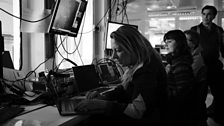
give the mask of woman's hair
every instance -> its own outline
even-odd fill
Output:
[[[168,39],[172,39],[176,41],[175,44],[175,48],[173,54],[176,55],[180,55],[187,52],[190,52],[190,49],[187,43],[187,40],[185,35],[183,31],[179,30],[171,30],[167,32],[164,36],[164,41]]]
[[[122,78],[122,85],[126,88],[129,83],[132,79],[132,77],[139,64],[146,62],[150,62],[151,56],[153,55],[158,58],[162,62],[160,55],[151,45],[149,41],[135,28],[130,26],[122,26],[115,31],[111,33],[110,37],[116,41],[124,50],[126,52],[130,54],[134,57],[137,57],[135,64],[131,64],[125,72]]]
[[[150,61],[150,56],[153,54],[159,57],[160,57],[159,55],[154,49],[151,45],[149,41],[135,28],[131,26],[122,26],[115,31],[111,33],[110,37],[116,41],[124,50],[125,51],[130,54],[136,57],[137,57],[137,59],[136,64],[131,64],[134,65],[144,62],[148,60]]]
[[[197,48],[199,44],[200,38],[199,34],[195,31],[193,30],[188,30],[184,31],[184,33],[190,36],[192,40],[191,43],[195,45],[195,48]]]

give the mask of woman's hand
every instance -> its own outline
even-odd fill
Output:
[[[105,110],[107,105],[107,101],[98,99],[86,99],[82,101],[76,105],[75,110],[78,112],[83,112],[83,113],[87,112],[90,113],[88,112],[93,113],[103,113]]]
[[[171,65],[169,64],[168,63],[165,67],[166,72],[168,73],[170,71]]]
[[[86,93],[86,98],[89,99],[97,98],[97,97],[101,96],[99,92],[97,91],[91,91]]]

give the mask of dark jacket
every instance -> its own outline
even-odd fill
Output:
[[[111,106],[109,111],[110,115],[118,117],[120,122],[119,121],[120,126],[121,124],[130,125],[140,125],[161,126],[165,126],[161,123],[165,123],[164,116],[167,105],[167,91],[166,93],[167,86],[166,73],[165,69],[163,65],[159,60],[154,57],[152,57],[151,62],[145,62],[143,66],[143,67],[140,68],[134,73],[132,81],[131,81],[128,86],[126,91],[123,87],[124,86],[119,86],[113,91],[108,94],[107,95],[107,99],[113,101],[112,103],[111,101]],[[130,121],[124,121],[126,119],[119,118],[124,116],[123,112],[124,112],[128,104],[133,102],[132,101],[140,94],[142,96],[146,106],[146,110],[143,115],[141,119],[132,119],[128,117],[129,119],[130,120],[134,120],[134,122]]]
[[[192,111],[194,108],[194,102],[193,98],[195,82],[193,71],[191,66],[193,61],[192,58],[191,54],[188,53],[176,56],[172,56],[172,54],[168,54],[167,57],[167,61],[169,65],[170,63],[170,69],[168,72],[168,104],[169,102],[168,109],[170,114],[169,117],[170,125],[175,126],[192,126],[194,119],[193,121]]]
[[[214,64],[219,65],[223,65],[219,63],[219,57],[220,53],[219,53],[220,51],[222,56],[224,59],[224,46],[222,34],[223,34],[223,29],[215,24],[213,22],[211,29],[211,30],[206,29],[201,22],[200,24],[192,27],[191,29],[198,32],[200,35],[200,42],[199,44],[202,49],[202,51],[201,53],[203,57],[206,64],[207,65],[211,65],[213,66]],[[222,66],[219,67],[222,68]]]
[[[206,80],[206,76],[207,68],[204,62],[203,58],[201,54],[201,48],[197,47],[199,48],[197,48],[192,52],[193,60],[192,68],[194,72],[194,74],[196,78],[198,81],[202,81]]]

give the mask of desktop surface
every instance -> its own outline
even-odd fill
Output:
[[[29,126],[32,124],[38,124],[42,126],[69,126],[77,124],[82,121],[88,118],[88,115],[81,115],[65,116],[61,116],[58,112],[57,108],[54,106],[47,106],[42,108],[16,117],[3,125],[4,126],[15,126],[15,124],[22,123],[23,126]]]

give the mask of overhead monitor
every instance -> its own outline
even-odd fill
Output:
[[[3,59],[4,45],[4,38],[2,34],[2,25],[0,20],[0,77],[2,80],[3,76]],[[0,82],[0,93],[1,95],[4,91],[3,85],[1,81]]]
[[[114,31],[115,31],[120,27],[124,25],[133,26],[131,27],[139,28],[137,27],[139,26],[130,24],[120,23],[116,22],[108,21],[107,27],[106,40],[106,49],[111,49],[111,41],[110,34]]]
[[[87,2],[86,0],[57,0],[54,6],[52,15],[50,23],[48,28],[48,32],[51,33],[62,35],[66,35],[76,37],[78,33],[80,26],[82,22],[83,17],[86,10]]]
[[[11,56],[9,51],[4,51],[2,55],[3,60],[4,58],[3,63],[3,67],[10,68],[11,69],[15,69],[13,63]]]

